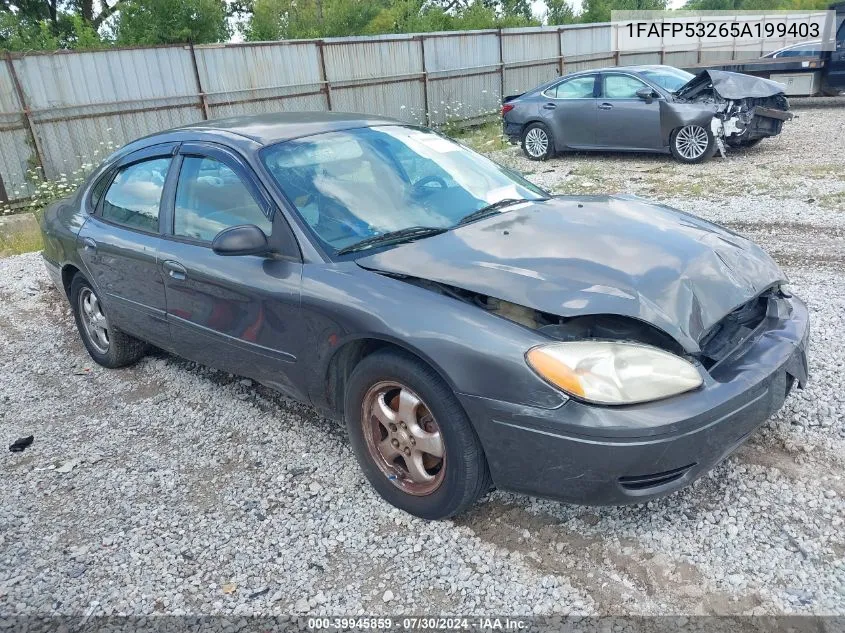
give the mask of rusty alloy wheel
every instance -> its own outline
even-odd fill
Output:
[[[382,381],[375,384],[368,390],[363,400],[361,417],[365,440],[370,456],[381,471],[397,487],[404,492],[416,496],[424,496],[433,493],[441,484],[444,478],[446,465],[445,445],[437,423],[427,406],[411,389],[397,382]]]

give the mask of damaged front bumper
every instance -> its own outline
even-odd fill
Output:
[[[743,443],[747,437],[781,407],[794,382],[806,384],[809,319],[806,306],[797,298],[783,299],[782,311],[768,319],[768,324],[732,354],[731,359],[706,373],[705,385],[697,391],[646,404],[614,407],[597,406],[571,400],[555,409],[540,409],[462,394],[458,395],[472,421],[484,448],[494,482],[499,488],[581,504],[612,505],[642,502],[678,490],[707,472]]]

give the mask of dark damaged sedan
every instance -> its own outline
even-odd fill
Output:
[[[670,153],[680,162],[695,163],[709,159],[718,151],[724,153],[727,147],[751,147],[764,138],[780,134],[784,122],[792,119],[783,85],[770,80],[733,72],[705,70],[696,75],[668,66],[656,65],[606,68],[575,73],[558,78],[524,94],[506,98],[502,110],[504,132],[513,143],[521,143],[525,155],[532,160],[544,160],[564,150],[596,150]]]
[[[83,342],[96,362],[111,368],[139,360],[149,345],[261,382],[344,422],[362,470],[379,493],[391,503],[422,518],[445,518],[463,510],[493,486],[583,504],[633,504],[682,488],[717,464],[780,407],[794,383],[805,384],[808,313],[803,303],[789,292],[783,272],[760,248],[732,232],[667,207],[628,197],[554,197],[513,173],[437,133],[391,120],[352,115],[311,113],[236,118],[184,127],[133,142],[109,158],[73,197],[48,209],[43,219],[46,268],[69,299]]]

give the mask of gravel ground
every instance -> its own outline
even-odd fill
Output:
[[[253,383],[157,352],[126,370],[105,370],[93,364],[78,339],[66,301],[50,286],[37,253],[0,260],[0,439],[5,445],[33,433],[36,442],[23,453],[2,452],[0,471],[0,614],[290,614],[421,613],[614,614],[845,614],[845,371],[845,208],[845,109],[807,109],[776,139],[700,166],[684,166],[661,156],[569,155],[543,164],[525,162],[513,148],[493,155],[547,186],[563,192],[622,191],[652,197],[725,224],[760,241],[785,267],[797,293],[807,300],[812,312],[811,381],[735,455],[689,489],[639,507],[584,508],[496,492],[455,521],[427,523],[390,508],[369,489],[338,425]]]

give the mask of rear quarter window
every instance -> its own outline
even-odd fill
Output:
[[[100,177],[93,186],[89,195],[89,199],[90,209],[96,209],[99,202],[108,185],[112,175],[112,171],[108,171]]]

